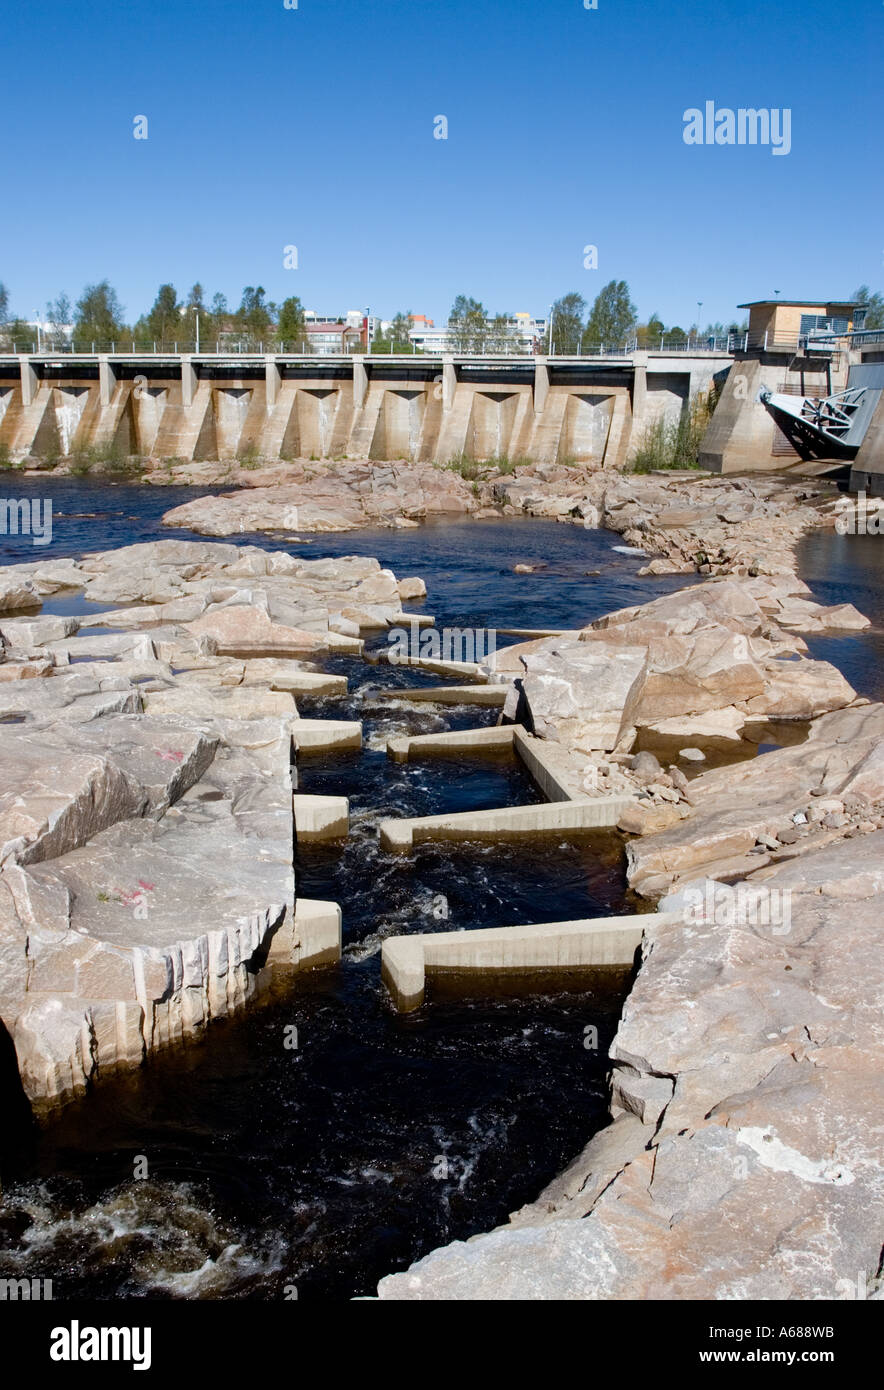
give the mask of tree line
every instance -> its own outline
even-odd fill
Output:
[[[171,283],[162,284],[149,311],[130,324],[115,289],[105,280],[86,286],[75,304],[64,292],[45,306],[45,341],[48,346],[62,346],[68,339],[64,330],[73,324],[73,342],[79,346],[135,343],[136,348],[172,348],[176,343],[182,348],[219,341],[235,341],[250,349],[264,343],[269,348],[276,344],[303,345],[306,336],[304,310],[298,297],[290,297],[278,304],[267,300],[264,287],[245,286],[238,308],[231,310],[224,295],[216,292],[209,303],[202,284],[196,283],[182,300]],[[9,291],[0,281],[0,335],[8,342],[29,343],[35,331],[19,318],[9,316]]]
[[[305,317],[301,301],[293,295],[278,304],[267,300],[264,286],[244,287],[238,308],[231,310],[224,295],[216,292],[210,302],[199,282],[181,299],[172,283],[161,284],[151,309],[129,325],[116,292],[107,279],[87,286],[74,304],[64,292],[45,306],[45,346],[61,347],[67,340],[64,330],[73,324],[73,343],[83,347],[133,343],[139,349],[208,346],[216,343],[253,350],[263,344],[269,351],[283,343],[293,349],[306,347]],[[580,293],[572,291],[554,301],[543,342],[535,342],[535,351],[567,356],[590,352],[600,347],[617,348],[636,340],[639,347],[677,346],[690,340],[704,341],[746,331],[747,322],[692,324],[686,329],[677,324],[666,325],[655,311],[641,322],[626,280],[612,280],[602,288],[590,307]],[[488,311],[480,300],[461,294],[454,299],[448,323],[452,351],[504,353],[521,351],[514,335],[512,314]],[[404,353],[412,350],[410,335],[414,323],[410,310],[396,313],[386,332],[376,335],[371,344],[374,352]],[[25,345],[33,340],[34,330],[19,318],[10,316],[8,288],[0,281],[0,340]],[[866,329],[884,329],[884,295],[862,284],[851,298],[867,305]]]

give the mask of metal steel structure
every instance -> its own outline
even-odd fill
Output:
[[[779,421],[786,434],[810,456],[823,457],[833,454],[846,458],[853,457],[861,444],[881,393],[880,387],[855,386],[826,396],[801,396],[778,393],[762,387],[757,398]]]

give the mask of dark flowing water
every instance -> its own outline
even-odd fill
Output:
[[[445,1242],[497,1224],[563,1168],[604,1120],[607,1055],[627,981],[602,975],[570,992],[463,1000],[436,994],[417,1014],[401,1017],[391,1009],[380,980],[380,945],[386,934],[571,918],[617,912],[626,900],[619,841],[605,831],[572,840],[553,837],[542,846],[422,845],[409,857],[380,851],[376,826],[383,817],[534,801],[538,795],[517,762],[508,756],[395,764],[383,752],[389,735],[492,723],[497,712],[388,701],[379,690],[427,683],[415,672],[338,658],[327,664],[349,675],[352,690],[344,701],[299,701],[304,713],[362,717],[367,745],[360,754],[301,758],[297,774],[303,790],[349,795],[352,830],[346,845],[298,849],[299,893],[340,901],[344,914],[344,956],[339,970],[311,974],[240,1019],[214,1023],[204,1041],[158,1059],[134,1076],[107,1081],[42,1132],[35,1132],[8,1096],[0,1145],[0,1277],[52,1277],[55,1297],[285,1298],[340,1299],[373,1292],[378,1278]],[[612,608],[641,601],[686,582],[638,579],[639,558],[616,551],[617,537],[553,523],[506,521],[322,536],[296,550],[306,556],[373,554],[399,574],[424,576],[438,626],[541,627],[582,624]],[[15,491],[56,498],[55,539],[40,554],[73,554],[166,535],[158,520],[184,493],[120,485],[15,479]],[[847,672],[864,691],[874,676],[878,637],[835,638]],[[810,555],[825,584],[850,588],[850,552],[835,575],[824,544]],[[17,538],[0,559],[34,559],[29,539]],[[519,560],[548,565],[533,576],[511,574]],[[598,1048],[586,1047],[588,1027],[598,1029]],[[289,548],[264,536],[242,541]]]
[[[852,603],[871,620],[872,627],[864,632],[806,638],[812,657],[833,662],[861,694],[880,701],[884,698],[884,535],[840,536],[832,532],[811,532],[802,542],[798,553],[799,571],[818,601],[828,604]]]

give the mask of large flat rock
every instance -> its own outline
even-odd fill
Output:
[[[381,1281],[378,1297],[386,1300],[835,1299],[860,1279],[873,1289],[879,1264],[884,1191],[878,1136],[884,1092],[884,1027],[880,1006],[884,979],[879,933],[884,833],[808,857],[800,870],[784,865],[766,879],[769,890],[792,890],[791,928],[782,934],[762,925],[648,918],[642,964],[612,1048],[614,1125],[597,1137],[544,1197],[495,1231],[438,1249],[406,1271]]]
[[[719,877],[718,865],[751,854],[762,837],[776,838],[799,815],[812,819],[815,801],[860,795],[869,807],[884,798],[884,783],[878,750],[884,740],[884,705],[870,704],[829,714],[815,722],[805,743],[773,751],[755,759],[705,773],[691,782],[692,815],[666,830],[631,842],[628,848],[628,878],[634,890],[658,898],[672,886],[704,873]]]

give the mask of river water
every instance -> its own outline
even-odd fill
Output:
[[[494,722],[497,712],[390,701],[380,690],[427,683],[415,672],[334,657],[327,667],[347,673],[352,687],[345,701],[298,701],[303,712],[364,719],[363,752],[300,759],[301,789],[346,794],[351,800],[351,834],[345,847],[300,847],[296,859],[299,893],[342,903],[345,953],[339,970],[314,973],[239,1019],[214,1023],[203,1041],[159,1058],[134,1076],[108,1080],[39,1132],[11,1092],[0,1098],[7,1121],[0,1136],[0,1277],[52,1277],[55,1298],[246,1298],[336,1300],[373,1292],[378,1279],[443,1243],[496,1225],[566,1166],[605,1119],[607,1052],[629,980],[618,974],[573,982],[572,990],[468,999],[437,994],[417,1013],[401,1018],[390,1007],[380,979],[380,945],[386,934],[616,914],[627,902],[619,838],[607,831],[530,849],[509,845],[420,845],[410,857],[389,856],[379,850],[376,825],[384,817],[536,801],[532,782],[510,756],[397,765],[385,757],[387,736]],[[641,602],[686,581],[638,578],[639,557],[619,552],[616,537],[556,523],[501,520],[322,536],[291,549],[307,557],[373,554],[400,576],[421,574],[430,590],[423,608],[442,626],[500,628],[580,625],[616,607]],[[53,496],[54,541],[39,554],[61,556],[184,533],[160,528],[161,512],[196,492],[99,483],[15,478],[16,495]],[[858,564],[855,551],[832,552],[839,538],[815,536],[805,547],[807,570],[820,597],[835,603],[847,596],[882,618],[877,551]],[[832,659],[868,694],[881,690],[880,637],[814,639],[815,654]],[[38,557],[28,538],[6,538],[2,561]],[[547,566],[530,576],[512,575],[518,560]],[[287,549],[292,543],[256,536],[242,541]],[[853,593],[853,572],[862,576],[863,594]]]

